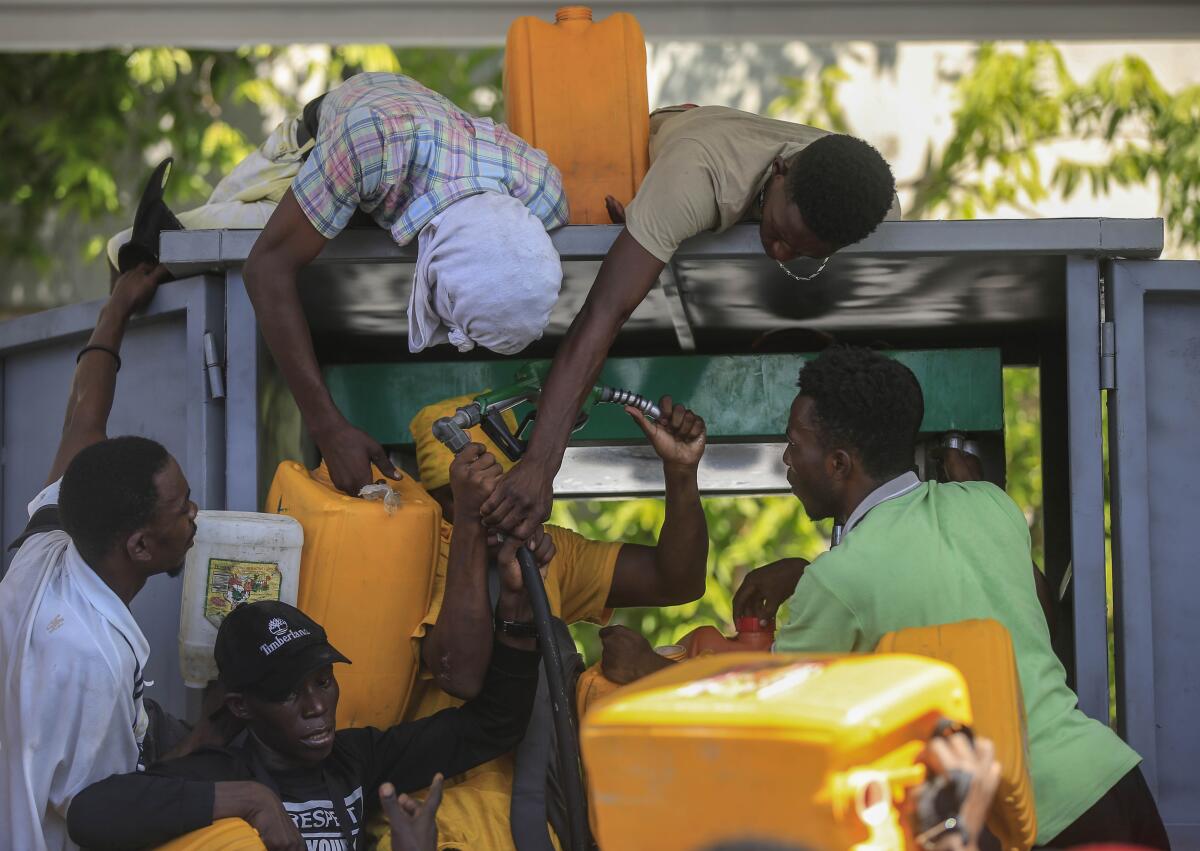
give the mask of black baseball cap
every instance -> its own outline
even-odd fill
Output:
[[[283,700],[305,676],[328,664],[351,662],[330,644],[322,627],[294,606],[278,601],[260,601],[238,605],[224,620],[217,633],[214,652],[221,682],[230,691],[250,691],[268,700]]]

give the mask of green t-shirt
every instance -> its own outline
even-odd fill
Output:
[[[885,633],[902,628],[928,626],[979,618],[994,618],[1007,628],[1012,638],[1026,710],[1031,768],[1038,823],[1038,843],[1046,843],[1070,825],[1141,761],[1137,754],[1106,726],[1084,715],[1077,707],[1077,696],[1067,687],[1065,671],[1052,649],[1049,632],[1036,594],[1027,524],[1022,512],[1002,490],[985,482],[941,484],[930,482],[872,509],[836,548],[816,558],[807,569],[789,603],[790,616],[777,634],[776,651],[872,651]]]

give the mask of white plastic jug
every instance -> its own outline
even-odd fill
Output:
[[[199,511],[196,519],[197,529],[194,545],[188,552],[184,568],[179,640],[181,670],[186,686],[200,689],[218,676],[213,649],[218,628],[226,615],[240,603],[264,600],[278,600],[294,605],[297,597],[303,536],[301,523],[285,515],[247,512]]]

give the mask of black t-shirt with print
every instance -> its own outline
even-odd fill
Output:
[[[435,773],[453,777],[515,748],[525,732],[537,686],[539,654],[517,650],[495,642],[486,681],[479,695],[461,706],[384,730],[360,727],[336,732],[332,753],[320,766],[309,769],[267,772],[256,752],[254,739],[244,734],[227,748],[202,750],[179,759],[156,763],[147,772],[116,775],[84,789],[69,806],[68,824],[72,840],[89,849],[120,851],[154,846],[212,823],[214,782],[256,780],[274,788],[311,851],[344,851],[343,831],[333,796],[342,797],[356,847],[362,847],[362,825],[378,806],[377,789],[385,780],[402,793],[427,788]]]

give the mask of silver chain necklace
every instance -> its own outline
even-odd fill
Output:
[[[806,282],[811,281],[819,276],[826,266],[829,261],[830,257],[825,257],[816,271],[809,275],[801,276],[794,273],[786,267],[782,261],[776,261],[778,265],[787,276],[795,281],[802,282]]]
[[[830,259],[827,255],[822,261],[817,270],[810,275],[802,276],[796,274],[786,267],[782,261],[776,261],[780,269],[791,279],[798,282],[808,282],[813,280],[819,276],[826,266]],[[760,191],[758,201],[760,209],[760,219],[765,207],[765,195],[766,185],[764,185]]]

